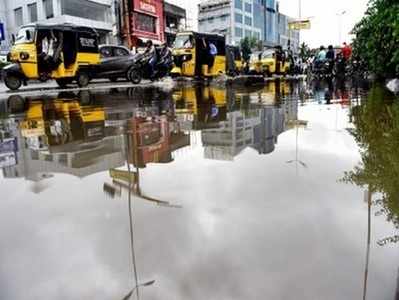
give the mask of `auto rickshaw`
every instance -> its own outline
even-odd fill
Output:
[[[98,35],[94,29],[70,24],[51,25],[34,24],[21,27],[17,35],[14,39],[14,44],[7,58],[13,63],[3,68],[4,76],[4,80],[7,87],[12,90],[18,90],[22,84],[26,85],[28,80],[35,80],[46,81],[54,78],[59,86],[64,87],[74,81],[81,87],[87,86],[90,80],[90,72],[91,66],[99,64],[100,60],[98,45]]]
[[[290,72],[291,65],[289,61],[285,52],[277,48],[275,49],[268,49],[264,51],[258,51],[251,54],[250,59],[250,66],[249,70],[250,74],[263,75],[266,77],[268,77],[274,74],[285,75]]]
[[[77,100],[66,98],[61,98],[50,101],[40,100],[34,100],[28,101],[27,106],[26,116],[20,125],[23,137],[40,136],[44,137],[45,143],[48,147],[64,145],[74,142],[88,142],[100,140],[105,136],[104,130],[105,126],[105,113],[102,105],[81,105]]]
[[[231,52],[231,46],[226,47],[225,36],[217,34],[199,33],[191,31],[187,32],[181,32],[177,34],[172,53],[174,60],[174,67],[170,73],[172,77],[177,77],[181,76],[190,77],[204,77],[211,78],[223,74],[233,74],[241,71],[241,57],[239,53],[236,49]],[[210,45],[212,44],[217,48],[217,53],[214,57],[210,53]],[[234,59],[234,63],[230,63],[230,59]]]

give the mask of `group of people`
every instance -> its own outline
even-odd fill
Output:
[[[341,67],[341,71],[345,72],[344,71],[346,65],[349,61],[352,55],[352,47],[345,42],[344,41],[342,49],[336,50],[331,44],[327,49],[323,46],[321,46],[319,51],[316,56],[312,59],[311,63],[316,69],[322,65],[327,62],[329,67],[328,72],[332,73],[335,63],[338,62]]]
[[[335,60],[336,58],[336,53],[333,46],[329,45],[327,51],[322,45],[316,59],[320,61],[331,60]],[[343,58],[347,61],[349,60],[352,54],[352,50],[351,46],[344,42],[342,47],[341,52],[337,53],[337,56],[342,55]]]

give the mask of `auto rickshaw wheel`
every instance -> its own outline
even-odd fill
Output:
[[[68,84],[72,83],[72,79],[68,78],[58,78],[60,79],[56,79],[56,84],[57,82],[58,86],[62,88],[66,88]]]
[[[13,95],[8,98],[8,102],[9,112],[13,114],[17,113],[21,113],[24,112],[25,108],[25,102],[24,98],[19,95]]]
[[[21,87],[22,83],[22,79],[19,77],[15,75],[6,75],[4,79],[5,85],[11,90],[17,90]]]
[[[270,71],[271,70],[266,69],[268,70],[265,70],[263,76],[266,78],[268,78],[272,76],[272,75]]]
[[[77,83],[79,87],[85,87],[89,85],[90,79],[89,75],[85,72],[79,72],[76,78]]]

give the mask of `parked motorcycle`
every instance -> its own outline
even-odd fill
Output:
[[[134,84],[138,84],[144,79],[148,79],[152,81],[158,80],[168,76],[173,67],[173,61],[172,57],[168,57],[164,59],[159,60],[156,64],[154,68],[154,74],[151,74],[151,68],[149,64],[150,58],[146,55],[138,53],[140,54],[136,54],[135,63],[131,68],[128,73],[128,79]]]

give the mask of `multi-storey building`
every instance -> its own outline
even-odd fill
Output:
[[[253,37],[262,41],[265,47],[271,47],[282,43],[285,49],[288,45],[288,40],[290,37],[288,27],[288,17],[279,13],[279,3],[275,0],[207,0],[201,2],[199,5],[198,27],[200,32],[220,33],[225,35],[227,43],[238,45],[243,38],[248,37]],[[299,44],[299,32],[292,32],[291,36],[293,45]]]
[[[295,30],[290,30],[288,25],[290,21],[291,22],[295,20],[295,19],[281,13],[278,13],[278,22],[277,20],[278,28],[278,44],[280,45],[285,49],[287,49],[289,45],[295,54],[296,53],[297,53],[299,49],[300,43],[300,36],[299,31]]]
[[[112,32],[115,21],[113,7],[114,1],[110,0],[17,0],[0,0],[0,23],[4,23],[6,40],[2,44],[3,50],[9,48],[11,39],[11,35],[16,33],[21,25],[37,22],[42,23],[73,23],[79,25],[88,26],[94,28],[98,31],[101,43],[110,42],[113,38]]]
[[[164,4],[165,26],[165,34],[166,42],[171,46],[175,39],[176,34],[179,30],[187,28],[187,21],[186,10],[178,6],[165,2]]]
[[[227,42],[231,44],[239,44],[240,40],[247,36],[250,37],[254,36],[259,40],[263,40],[265,32],[264,30],[265,24],[265,7],[262,0],[208,0],[199,4],[199,8],[198,27],[200,32],[210,32],[226,34]]]

